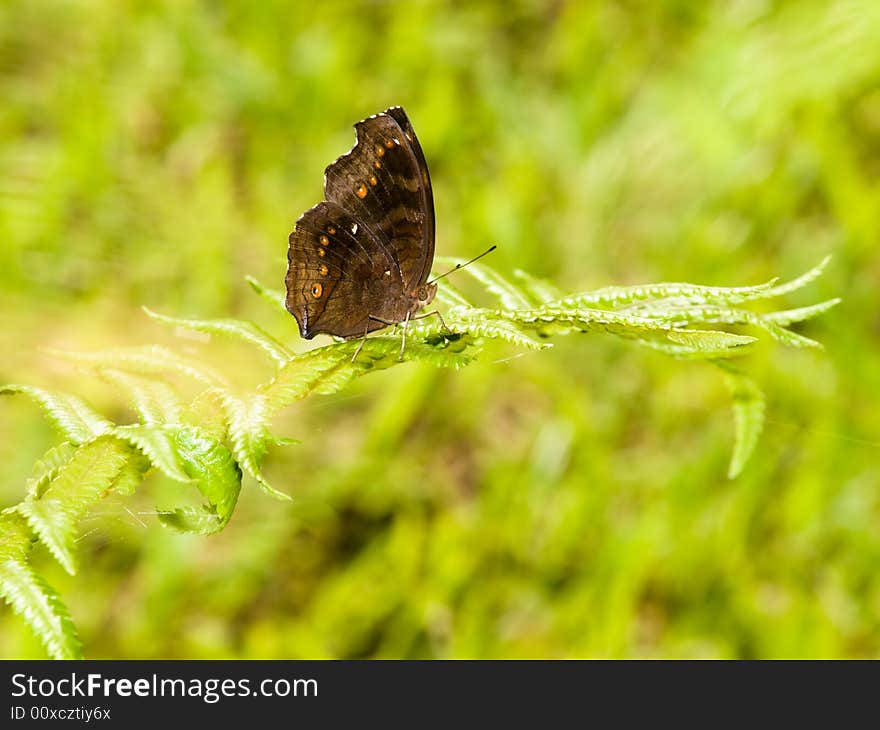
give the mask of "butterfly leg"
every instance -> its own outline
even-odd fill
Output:
[[[368,320],[371,320],[382,323],[383,325],[396,327],[401,323],[388,320],[372,315],[368,315]],[[368,324],[362,339],[352,358],[352,363],[361,351],[369,331],[369,324]],[[402,360],[403,350],[405,343],[405,339],[406,325],[409,319],[409,315],[403,324],[404,328],[403,343],[401,349],[401,358]]]
[[[402,326],[401,349],[400,348],[399,360],[403,361],[404,349],[405,351],[407,329],[411,316],[408,312]]]
[[[396,327],[401,323],[389,320],[388,320],[372,315],[368,315],[368,319],[371,320],[382,323],[383,325]]]
[[[436,315],[439,319],[443,328],[445,329],[448,334],[454,334],[450,328],[448,327],[443,318],[441,313],[437,310],[433,310],[433,311],[421,314],[417,316],[412,317],[413,320],[423,319],[432,316]]]
[[[367,338],[368,333],[370,328],[367,326],[358,346],[355,351],[351,359],[351,362],[354,363],[357,357],[361,351]]]

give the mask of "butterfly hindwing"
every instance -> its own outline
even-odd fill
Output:
[[[321,332],[343,337],[356,337],[385,326],[378,320],[399,321],[405,316],[402,277],[392,252],[373,232],[350,213],[334,203],[323,201],[301,216],[289,238],[286,307],[297,319],[301,336],[308,339]]]

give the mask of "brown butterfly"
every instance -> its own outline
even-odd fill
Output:
[[[302,214],[289,237],[286,308],[296,318],[302,338],[310,339],[321,333],[347,338],[363,337],[390,324],[407,323],[415,313],[434,299],[437,284],[427,282],[433,262],[435,233],[434,207],[430,178],[425,158],[409,119],[401,107],[394,107],[354,124],[358,138],[353,148],[326,168],[324,178],[324,201]]]

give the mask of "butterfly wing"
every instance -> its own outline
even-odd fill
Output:
[[[394,107],[355,124],[357,142],[351,150],[326,168],[324,188],[326,200],[334,202],[368,225],[378,239],[388,244],[400,268],[406,293],[414,291],[427,281],[433,261],[435,230],[433,197],[427,165],[420,144],[402,107]]]
[[[302,338],[309,339],[320,333],[348,338],[361,336],[386,325],[370,316],[390,321],[401,321],[406,315],[400,269],[387,245],[380,241],[369,228],[335,203],[324,201],[307,211],[301,216],[289,238],[286,307],[297,320]]]
[[[422,207],[425,218],[425,265],[421,274],[421,283],[427,280],[433,263],[435,236],[435,216],[432,186],[426,160],[414,129],[402,107],[396,106],[388,109],[385,113],[393,117],[400,127],[409,143],[419,169],[422,195]]]

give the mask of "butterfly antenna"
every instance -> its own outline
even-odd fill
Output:
[[[452,273],[469,265],[477,261],[493,251],[497,248],[497,245],[493,245],[487,249],[487,250],[475,257],[463,263],[458,264],[452,269],[432,279],[428,284],[431,284],[447,276]]]

